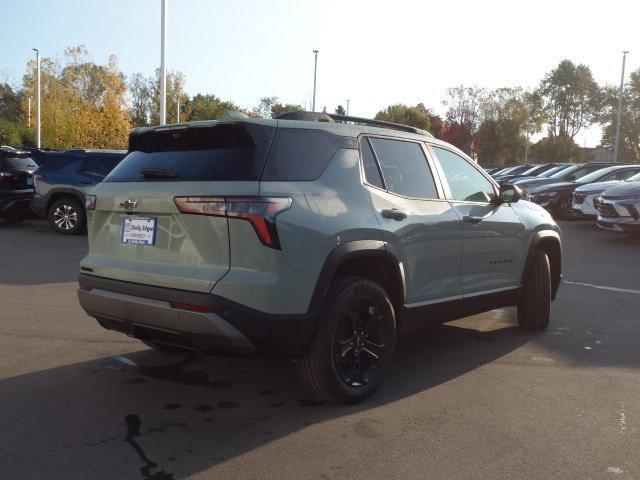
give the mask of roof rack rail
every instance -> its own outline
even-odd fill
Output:
[[[325,113],[302,111],[292,111],[280,115],[274,118],[290,120],[315,121],[329,121],[329,119],[334,121],[347,122],[384,128],[403,131],[433,137],[430,133],[417,127],[379,120],[343,115]]]
[[[430,133],[422,129],[408,125],[385,121],[351,116],[334,114],[326,114],[336,121],[349,122],[391,129],[433,137]]]

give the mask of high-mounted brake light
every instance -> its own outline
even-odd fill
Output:
[[[292,199],[287,197],[175,197],[174,201],[181,213],[190,214],[216,216],[235,218],[250,221],[261,243],[267,246],[278,250],[281,248],[277,232],[275,220],[277,215],[291,206]]]

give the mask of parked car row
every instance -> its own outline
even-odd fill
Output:
[[[633,234],[640,233],[640,165],[630,164],[593,162],[582,164],[547,164],[546,167],[530,165],[488,171],[501,186],[515,185],[521,188],[523,198],[539,205],[551,212],[557,218],[568,220],[578,219],[587,220],[596,220],[598,226],[612,231]]]
[[[85,196],[88,190],[101,181],[126,155],[126,151],[93,150],[43,151],[34,149],[24,150],[2,146],[0,150],[0,217],[7,222],[20,222],[33,215],[47,219],[55,231],[62,234],[80,234],[86,232]]]

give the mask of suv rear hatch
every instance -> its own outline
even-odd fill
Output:
[[[36,163],[29,157],[21,157],[19,158],[8,158],[0,159],[0,189],[5,190],[29,190],[33,191],[33,173],[38,167]]]
[[[82,261],[81,270],[95,275],[144,284],[194,291],[209,292],[229,269],[230,255],[228,221],[225,211],[225,198],[257,196],[259,191],[259,178],[274,131],[272,127],[258,123],[209,123],[198,126],[161,127],[131,133],[130,154],[93,190],[96,197],[94,211],[88,204],[90,247],[89,255]],[[185,211],[184,202],[211,209],[220,209],[220,213]],[[206,205],[198,201],[207,198]]]

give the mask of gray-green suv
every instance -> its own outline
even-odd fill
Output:
[[[81,262],[78,295],[82,307],[104,327],[126,333],[160,349],[188,348],[210,353],[282,355],[296,360],[303,382],[322,399],[351,403],[363,400],[377,388],[387,370],[399,336],[425,324],[438,323],[505,306],[517,306],[520,326],[537,331],[548,326],[550,306],[560,283],[561,245],[559,228],[543,208],[520,199],[517,186],[503,190],[463,152],[417,128],[357,118],[299,112],[270,120],[236,118],[136,129],[130,135],[129,154],[86,199],[90,253]]]

